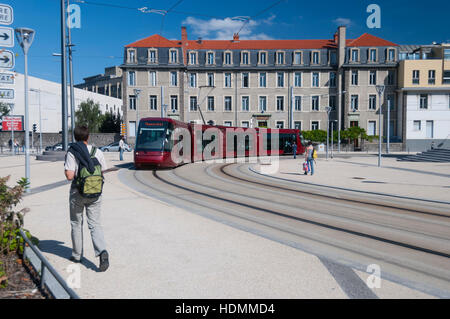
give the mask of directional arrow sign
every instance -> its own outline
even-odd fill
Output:
[[[6,27],[0,27],[0,47],[14,47],[14,31],[12,28]]]
[[[0,4],[0,24],[4,24],[8,25],[12,24],[14,19],[13,14],[13,9],[11,6],[4,4]]]
[[[2,68],[6,69],[10,69],[14,68],[15,65],[14,56],[13,52],[6,50],[0,50],[0,69]]]
[[[7,99],[14,99],[14,90],[12,89],[6,89],[0,88],[0,98]]]

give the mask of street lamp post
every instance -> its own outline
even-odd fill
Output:
[[[334,120],[332,120],[331,123],[331,156],[332,160],[334,158],[333,154],[334,142],[334,123],[338,121]]]
[[[25,65],[24,67],[25,71],[24,83],[25,89],[24,88],[25,114],[25,176],[29,184],[30,181],[30,169],[29,130],[29,120],[28,81],[28,51],[32,44],[35,36],[35,31],[31,29],[27,28],[18,28],[14,30],[20,46],[22,47],[24,53]],[[31,188],[27,187],[25,192],[29,193]]]
[[[330,118],[330,114],[333,108],[329,106],[325,108],[325,109],[327,113],[327,140],[326,155],[326,159],[328,160],[329,142],[329,130]]]
[[[385,88],[385,86],[383,85],[377,85],[376,88],[379,98],[379,140],[378,159],[378,167],[381,167],[381,155],[382,135],[381,126],[382,102],[382,96],[384,92]]]
[[[15,154],[14,136],[14,125],[13,116],[14,108],[14,104],[10,104],[10,111],[11,115],[10,119],[11,131],[11,147],[12,147],[11,151],[14,156]]]
[[[342,125],[341,122],[341,112],[342,111],[338,110],[337,118],[338,118],[337,122],[338,140],[338,153],[340,153],[341,147],[341,142],[340,133]],[[338,92],[338,97],[340,105],[342,105],[342,100],[342,95],[347,93],[347,91],[343,91],[339,93]],[[344,108],[345,110],[345,106],[344,104]],[[342,106],[341,106],[341,110],[342,108]]]
[[[136,97],[136,117],[135,134],[135,142],[137,139],[138,130],[139,120],[139,99],[140,93],[143,91],[140,89],[134,89],[134,93]]]

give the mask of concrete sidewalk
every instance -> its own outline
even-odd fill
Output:
[[[391,157],[382,159],[382,167],[378,167],[378,158],[374,155],[359,156],[355,152],[352,157],[345,158],[339,157],[332,159],[320,158],[316,160],[314,176],[305,176],[302,165],[305,159],[301,156],[293,159],[281,159],[279,171],[271,176],[287,179],[294,181],[346,188],[355,190],[382,193],[393,195],[432,200],[450,202],[450,163],[434,163],[400,162]],[[260,166],[254,165],[256,169]]]
[[[110,257],[110,269],[104,273],[97,272],[98,261],[94,256],[90,235],[86,225],[84,235],[85,260],[81,266],[81,287],[74,290],[83,298],[307,298],[347,298],[346,294],[321,260],[315,256],[246,232],[230,227],[166,204],[152,198],[136,192],[120,182],[115,171],[106,175],[102,210],[103,224]],[[30,208],[30,212],[25,218],[25,227],[40,239],[40,249],[64,278],[69,278],[67,267],[72,264],[68,259],[71,253],[71,245],[68,200],[69,184],[42,190],[25,197],[22,206]],[[57,183],[64,180],[62,162],[38,162],[31,160],[31,188]],[[372,290],[379,298],[429,298],[430,296],[383,279],[381,289]],[[0,176],[13,175],[13,181],[24,175],[23,156],[0,158]],[[105,154],[109,167],[120,164],[117,153]],[[355,271],[364,283],[369,274]],[[132,162],[132,153],[125,153],[125,162]],[[283,168],[295,172],[294,167],[300,166],[297,161],[289,168]]]

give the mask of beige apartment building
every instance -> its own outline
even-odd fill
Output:
[[[436,148],[441,147],[450,148],[450,44],[434,44],[425,46],[417,46],[402,56],[399,65],[398,98],[401,107],[404,111],[402,115],[404,124],[402,134],[406,149],[412,151],[424,151],[430,149],[433,142]]]
[[[205,123],[230,126],[282,128],[298,128],[302,130],[326,130],[328,122],[327,106],[331,106],[330,120],[335,122],[334,128],[344,129],[355,125],[366,129],[370,134],[377,135],[379,100],[374,86],[380,84],[387,85],[382,100],[384,106],[390,101],[395,134],[401,131],[401,118],[395,106],[397,85],[398,45],[366,33],[356,39],[346,39],[346,27],[339,27],[332,39],[320,40],[240,40],[238,34],[229,40],[188,40],[186,28],[182,27],[181,41],[171,41],[157,34],[125,46],[125,60],[121,68],[123,72],[123,110],[129,141],[133,141],[137,121],[144,117],[169,117],[186,122]]]

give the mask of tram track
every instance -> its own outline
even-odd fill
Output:
[[[409,209],[409,206],[379,204],[356,198],[351,199],[349,194],[335,196],[323,195],[301,190],[306,186],[288,185],[280,181],[272,181],[250,174],[246,165],[222,165],[206,166],[202,164],[194,164],[180,167],[171,171],[135,172],[134,176],[138,182],[150,188],[162,198],[170,198],[172,202],[184,203],[194,210],[202,209],[208,215],[221,214],[220,219],[233,225],[239,224],[246,229],[258,234],[363,270],[364,265],[378,263],[386,270],[385,277],[404,282],[409,282],[410,286],[429,292],[436,288],[435,295],[450,297],[450,220],[447,212],[437,213],[439,208],[435,207],[431,210]]]

